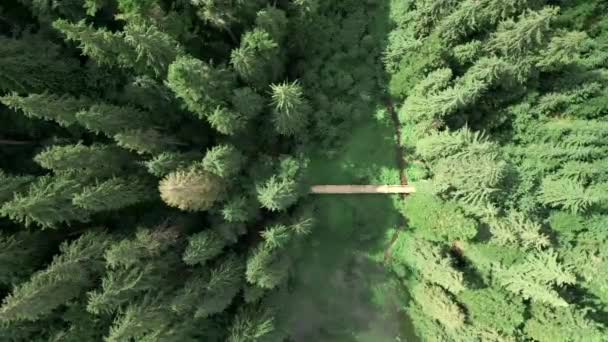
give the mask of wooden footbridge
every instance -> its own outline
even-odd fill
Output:
[[[310,192],[314,194],[405,194],[414,193],[416,189],[412,186],[406,185],[315,185],[311,187]]]

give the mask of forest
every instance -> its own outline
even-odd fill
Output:
[[[0,342],[309,342],[403,342],[450,341],[608,342],[608,15],[608,2],[595,0],[1,0],[0,11]],[[410,185],[417,190],[411,194],[310,194],[312,184],[355,185]]]

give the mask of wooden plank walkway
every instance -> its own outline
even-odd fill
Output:
[[[416,189],[412,186],[404,185],[315,185],[311,187],[311,193],[316,194],[403,194],[414,193]]]

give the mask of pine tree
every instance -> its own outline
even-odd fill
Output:
[[[237,113],[243,114],[243,120],[247,120],[255,117],[263,111],[265,105],[264,98],[250,88],[238,88],[233,91],[233,94],[231,99],[231,103]]]
[[[120,178],[111,178],[109,180],[83,188],[82,192],[75,195],[72,200],[75,205],[92,213],[97,212],[121,209],[135,204],[150,200],[151,196],[148,186],[144,183],[135,180]]]
[[[0,234],[0,266],[4,270],[0,275],[0,283],[6,285],[22,283],[31,275],[42,262],[49,248],[49,236],[39,232],[22,231],[12,234]]]
[[[468,240],[473,238],[477,233],[476,223],[472,220],[465,217],[456,203],[450,202],[446,203],[437,197],[430,194],[416,193],[408,198],[405,204],[405,211],[409,213],[408,218],[409,226],[415,229],[417,235],[426,239],[439,242],[452,242],[456,240]]]
[[[258,89],[263,89],[271,83],[276,81],[279,76],[283,73],[283,62],[281,58],[281,52],[278,44],[269,33],[260,28],[256,28],[252,31],[246,32],[241,39],[241,44],[238,49],[231,50],[230,61],[235,70],[244,81]]]
[[[439,287],[431,285],[427,285],[423,283],[415,286],[412,290],[413,297],[423,310],[426,315],[438,321],[448,330],[454,330],[463,326],[465,322],[465,315],[460,308],[448,295],[444,290]]]
[[[496,267],[496,278],[507,290],[520,295],[525,299],[530,299],[536,302],[543,302],[556,307],[563,307],[568,306],[568,303],[558,295],[552,286],[559,286],[575,283],[576,279],[570,268],[566,267],[558,261],[556,252],[551,251],[547,251],[533,254],[529,254],[524,262],[517,264],[505,269],[500,266]]]
[[[510,335],[514,333],[514,330],[524,322],[524,315],[525,307],[522,300],[502,292],[495,288],[483,288],[485,289],[467,290],[461,294],[462,301],[466,306],[469,318],[473,325],[494,329],[501,331]]]
[[[80,144],[61,146],[53,146],[36,155],[34,159],[38,164],[47,169],[52,170],[57,173],[68,171],[75,171],[82,172],[99,177],[106,177],[118,174],[126,168],[131,161],[128,153],[112,145],[102,145],[100,144],[87,146]]]
[[[87,211],[72,204],[72,197],[83,188],[78,182],[68,178],[45,176],[38,178],[36,182],[31,185],[27,194],[15,194],[15,197],[10,201],[5,203],[0,209],[0,214],[26,226],[30,226],[36,224],[44,228],[55,228],[61,224],[68,224],[74,221],[87,222],[89,218]]]
[[[524,328],[526,335],[540,342],[577,340],[584,341],[601,341],[605,339],[606,333],[605,328],[598,323],[589,319],[587,313],[590,310],[583,310],[572,307],[557,308],[535,303],[531,305],[531,319],[527,321]]]
[[[280,340],[277,335],[279,327],[277,325],[276,319],[273,314],[272,310],[268,308],[262,308],[248,307],[239,311],[234,320],[229,332],[228,342],[268,342]]]
[[[53,22],[53,27],[65,35],[67,40],[78,42],[83,54],[89,56],[98,63],[108,65],[123,65],[135,59],[133,51],[129,47],[119,33],[113,33],[103,28],[99,29],[87,24],[82,20],[76,23],[71,23],[65,19],[60,19]]]
[[[9,175],[5,173],[0,169],[0,205],[7,201],[11,200],[14,196],[16,194],[27,190],[29,184],[35,180],[35,176],[15,176]]]
[[[11,108],[23,112],[27,117],[38,118],[55,122],[64,127],[70,126],[77,123],[76,114],[89,106],[90,101],[83,98],[77,98],[66,95],[62,96],[49,94],[32,94],[25,97],[21,97],[14,93],[13,94],[0,97],[0,101]]]
[[[306,99],[304,99],[302,88],[297,81],[292,83],[288,83],[276,84],[271,86],[272,91],[273,119],[277,132],[281,134],[291,136],[301,134],[308,124],[309,116],[311,109]]]
[[[521,57],[530,51],[542,45],[546,44],[551,32],[551,22],[555,20],[559,9],[555,7],[546,7],[538,11],[528,11],[519,16],[517,22],[511,19],[503,21],[499,24],[496,32],[489,43],[489,48],[504,55],[512,58]]]
[[[170,65],[167,80],[167,86],[174,92],[177,97],[182,99],[190,111],[195,112],[201,120],[211,114],[213,110],[224,105],[231,95],[230,93],[234,87],[235,83],[234,77],[230,71],[220,67],[215,67],[195,58],[187,56],[181,56]]]
[[[36,320],[50,314],[53,310],[75,298],[94,285],[103,267],[102,258],[103,252],[108,245],[109,239],[104,233],[87,233],[71,243],[63,243],[60,249],[60,253],[47,268],[34,274],[30,280],[16,287],[10,295],[5,298],[0,309],[0,319],[4,322],[18,320]]]
[[[282,211],[293,205],[303,193],[303,185],[297,182],[301,181],[307,165],[307,161],[298,159],[291,157],[283,157],[278,166],[278,172],[270,177],[263,183],[257,185],[256,188],[258,201],[262,204],[262,207],[272,211]]]
[[[257,187],[258,200],[264,208],[273,211],[281,211],[285,210],[296,202],[299,196],[296,182],[291,179],[283,179],[277,176],[273,176],[261,185]]]
[[[234,147],[230,145],[217,145],[207,151],[202,163],[204,169],[209,172],[213,173],[223,178],[229,178],[239,173],[244,161],[244,155]]]
[[[106,273],[103,279],[101,288],[94,291],[89,292],[87,310],[95,315],[114,312],[124,305],[129,303],[143,295],[150,293],[159,293],[159,289],[166,289],[171,290],[170,280],[170,274],[178,269],[180,262],[175,246],[179,238],[179,233],[172,228],[159,227],[152,230],[148,229],[138,229],[135,237],[131,239],[125,239],[111,245],[104,255],[106,263]]]
[[[96,133],[103,133],[111,137],[122,132],[127,130],[140,128],[142,124],[149,122],[149,115],[133,107],[119,106],[108,104],[96,104],[85,110],[80,111],[76,113],[76,118],[79,123],[88,129]]]
[[[210,208],[222,194],[224,187],[220,178],[210,173],[193,168],[186,171],[176,171],[171,173],[162,180],[159,185],[159,190],[162,198],[169,206],[176,207],[183,210],[196,211],[202,211]]]
[[[227,241],[218,233],[209,229],[193,235],[188,238],[188,245],[185,250],[182,258],[184,262],[189,265],[204,264],[219,255],[227,244]]]
[[[251,202],[253,200],[246,197],[240,197],[240,196],[228,200],[224,206],[221,211],[222,216],[225,221],[230,222],[237,223],[242,222],[246,222],[255,217],[257,213],[257,206]]]
[[[78,61],[68,56],[62,55],[57,45],[38,36],[27,35],[18,39],[8,38],[0,35],[0,88],[1,92],[13,91],[24,93],[40,93],[50,90],[58,92],[72,92],[83,91],[84,81],[78,67]]]
[[[464,280],[464,276],[462,272],[454,267],[452,260],[443,253],[439,247],[435,246],[428,242],[420,239],[412,238],[406,243],[400,244],[396,244],[393,253],[396,265],[392,265],[400,275],[403,273],[399,264],[406,262],[418,273],[423,280],[430,283],[436,284],[453,294],[457,294],[465,290]]]
[[[163,177],[174,171],[187,168],[193,162],[201,157],[198,153],[163,152],[163,153],[157,155],[144,163],[148,172],[157,177]]]
[[[129,45],[134,51],[136,57],[134,61],[135,68],[143,71],[150,70],[153,75],[162,78],[166,76],[169,66],[178,56],[184,54],[180,44],[170,36],[160,30],[155,25],[140,23],[130,23],[125,27],[124,36],[125,43]]]
[[[243,272],[244,268],[241,260],[234,255],[230,255],[215,267],[212,268],[208,274],[202,277],[195,277],[186,282],[183,289],[179,291],[172,304],[172,309],[183,314],[194,314],[194,318],[205,318],[223,311],[229,306],[233,299],[240,290],[243,283]]]
[[[155,129],[133,129],[120,132],[113,136],[118,146],[122,147],[129,150],[134,151],[140,154],[159,154],[165,152],[169,152],[175,149],[182,144],[179,140],[172,136],[167,135]]]
[[[207,120],[212,127],[219,132],[223,134],[230,135],[234,135],[240,131],[242,131],[246,124],[246,119],[239,113],[232,110],[226,109],[221,107],[217,107],[207,118]]]
[[[261,288],[268,289],[273,289],[277,287],[285,281],[288,275],[290,264],[289,260],[279,253],[279,250],[265,243],[263,243],[256,248],[248,259],[247,261],[246,276],[249,283],[254,284]]]

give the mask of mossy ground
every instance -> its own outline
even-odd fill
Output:
[[[407,320],[402,314],[403,301],[398,283],[384,266],[383,256],[392,235],[401,222],[397,208],[400,202],[398,196],[382,195],[315,195],[317,224],[311,238],[305,242],[304,251],[305,257],[300,260],[294,271],[295,278],[291,290],[295,292],[296,302],[292,302],[292,326],[300,340],[381,342],[405,340],[404,324]],[[399,184],[399,174],[395,157],[394,128],[387,113],[381,108],[357,124],[343,142],[341,149],[331,157],[315,152],[311,153],[310,182],[316,184]]]

